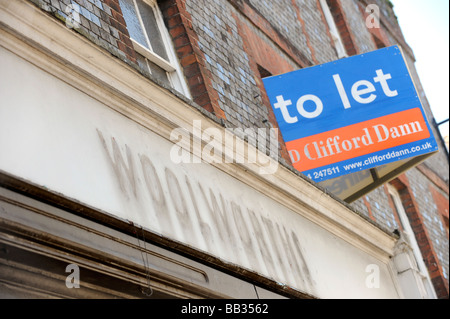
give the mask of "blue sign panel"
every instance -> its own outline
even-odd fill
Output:
[[[392,162],[437,151],[438,147],[400,49],[397,45],[375,51],[265,79],[264,83],[283,137],[295,168],[316,181],[320,181],[386,164]]]

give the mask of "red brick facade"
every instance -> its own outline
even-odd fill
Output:
[[[111,9],[111,13],[110,22],[111,26],[112,26],[118,30],[120,39],[117,40],[117,45],[118,49],[125,53],[126,57],[131,61],[136,63],[136,54],[132,44],[128,30],[122,12],[121,8],[119,4],[119,0],[103,0],[104,3],[108,5]]]
[[[205,66],[205,58],[203,53],[198,46],[198,38],[192,26],[192,20],[191,16],[186,10],[185,0],[164,0],[159,3],[167,24],[169,32],[172,38],[176,52],[188,83],[194,102],[208,111],[215,114],[219,118],[226,118],[225,114],[218,103],[219,98],[217,91],[213,88],[212,84],[210,71]]]
[[[359,50],[356,45],[356,42],[349,26],[345,13],[342,9],[341,0],[327,0],[331,12],[335,21],[336,25],[341,37],[345,48],[348,55],[350,56],[354,55],[359,54]]]
[[[390,183],[398,190],[401,197],[402,203],[407,215],[423,257],[425,264],[427,267],[438,298],[445,299],[449,297],[449,292],[448,281],[445,279],[442,267],[437,257],[435,249],[428,230],[425,225],[424,220],[410,186],[409,181],[405,174]],[[447,208],[448,206],[448,199],[447,201]]]
[[[380,28],[374,27],[372,28],[368,28],[368,30],[371,34],[373,39],[373,41],[376,47],[379,48],[387,47],[391,45],[389,40],[384,29],[385,28],[379,27]],[[366,10],[366,6],[361,2],[359,2],[359,8],[363,17],[367,21],[369,14]]]
[[[292,66],[286,61],[272,48],[266,43],[240,20],[237,16],[234,16],[239,27],[239,33],[243,40],[244,44],[243,48],[247,54],[249,58],[250,65],[255,75],[257,85],[262,93],[262,99],[264,104],[268,111],[268,119],[273,127],[278,128],[278,124],[273,111],[268,97],[265,91],[264,85],[262,81],[261,67],[272,75],[278,73],[289,72],[294,70]],[[285,144],[281,135],[278,135],[281,149],[281,156],[289,163],[291,162]]]

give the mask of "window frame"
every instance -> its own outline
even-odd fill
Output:
[[[434,287],[432,282],[427,268],[423,259],[423,257],[416,239],[415,235],[404,207],[402,202],[401,197],[397,189],[391,184],[387,183],[388,192],[392,199],[393,203],[398,215],[403,231],[402,229],[403,234],[406,238],[406,240],[410,247],[414,256],[417,268],[418,273],[423,284],[424,289],[428,295],[428,298],[436,298]]]
[[[337,52],[338,58],[344,58],[348,57],[348,55],[346,49],[344,45],[339,31],[337,27],[329,6],[327,2],[327,0],[319,0],[323,12],[328,25],[329,30],[333,41],[334,46]]]
[[[134,50],[148,60],[161,68],[166,72],[169,83],[173,88],[187,97],[191,99],[191,96],[178,60],[175,53],[175,49],[168,31],[164,22],[163,16],[156,0],[129,0],[134,3],[134,7],[141,30],[150,49],[146,48],[135,40],[130,35],[130,39],[132,43]],[[137,1],[140,1],[150,6],[155,16],[156,23],[169,60],[167,60],[157,54],[153,50],[152,45],[149,37],[137,3]],[[150,66],[148,67],[148,71],[152,74]]]

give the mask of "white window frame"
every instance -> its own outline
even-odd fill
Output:
[[[132,38],[131,41],[136,52],[163,69],[167,74],[168,79],[173,88],[187,97],[191,98],[181,67],[175,53],[175,50],[169,33],[164,23],[163,17],[156,0],[131,0],[134,4],[135,9],[143,34],[150,49],[145,47]],[[137,1],[141,1],[152,7],[153,11],[155,14],[155,18],[169,61],[166,60],[157,54],[153,52],[152,46],[139,10],[137,3]],[[147,69],[151,72],[150,68]]]
[[[409,220],[403,205],[400,195],[395,187],[391,184],[387,184],[388,190],[394,202],[394,205],[396,209],[401,223],[403,227],[403,234],[406,238],[406,240],[410,246],[414,255],[417,266],[417,271],[423,284],[423,287],[427,294],[427,298],[437,299],[436,294],[433,285],[429,276],[428,270],[423,260],[423,258],[413,230],[409,222]]]
[[[346,50],[339,32],[336,25],[335,21],[333,17],[330,9],[326,0],[320,0],[320,3],[325,16],[329,29],[331,35],[338,55],[338,58],[343,58],[348,57]]]

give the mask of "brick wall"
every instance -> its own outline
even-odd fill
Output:
[[[341,3],[342,11],[346,18],[349,31],[352,35],[352,39],[357,52],[359,54],[371,51],[377,49],[373,41],[369,30],[366,26],[366,22],[361,13],[358,1],[350,0],[339,0]]]
[[[192,27],[198,38],[198,47],[202,52],[205,66],[209,73],[213,85],[212,89],[217,92],[219,107],[223,110],[228,126],[233,127],[251,127],[262,123],[266,116],[264,109],[260,109],[255,97],[258,93],[251,70],[247,62],[248,58],[243,51],[238,49],[243,47],[242,39],[238,35],[236,23],[231,17],[232,7],[226,3],[218,1],[209,1],[201,0],[193,2],[189,0],[186,4],[186,9],[192,14]]]
[[[132,62],[136,62],[136,58],[122,14],[118,0],[30,0],[44,10],[61,20],[76,31],[123,60],[127,60]]]
[[[337,59],[337,55],[332,43],[333,43],[325,19],[323,12],[318,0],[296,0],[297,7],[299,10],[299,16],[302,20],[304,24],[304,28],[303,29],[309,41],[312,48],[313,54],[316,64],[320,64],[332,61]]]
[[[186,9],[185,0],[166,0],[158,2],[166,21],[167,27],[172,38],[177,55],[184,72],[187,81],[189,85],[193,101],[208,111],[223,119],[227,117],[219,103],[219,98],[218,91],[213,83],[213,76],[210,69],[205,65],[208,61],[207,57],[200,48],[200,44],[197,33],[194,29],[192,22],[192,16]]]
[[[346,51],[349,56],[355,55],[360,53],[359,47],[357,44],[355,34],[356,34],[351,27],[351,21],[355,21],[355,18],[351,15],[347,16],[347,7],[342,6],[342,0],[327,0],[329,7],[334,19],[341,38]],[[359,28],[364,30],[366,28]]]
[[[448,243],[448,234],[445,228],[442,224],[442,220],[436,204],[430,191],[431,186],[434,192],[437,189],[429,183],[429,179],[425,176],[421,176],[415,171],[410,171],[393,181],[392,183],[400,193],[401,199],[421,252],[424,261],[437,294],[438,298],[448,298],[449,294],[448,271],[449,271],[448,252],[449,248]],[[448,202],[448,191],[446,197]]]
[[[312,61],[313,60],[312,55],[311,48],[308,44],[308,34],[301,22],[300,19],[304,19],[298,7],[297,1],[287,0],[272,1],[268,0],[250,0],[249,4],[253,6],[277,31],[285,37],[290,39],[295,47],[301,49],[307,58]],[[291,35],[297,35],[294,37]]]

